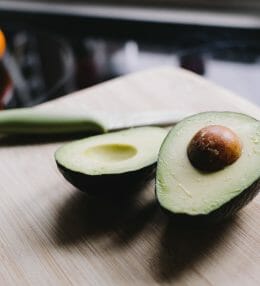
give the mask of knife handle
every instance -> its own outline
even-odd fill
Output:
[[[95,119],[94,117],[74,114],[69,114],[57,113],[45,111],[29,108],[23,108],[19,109],[15,109],[0,111],[0,134],[46,134],[79,133],[93,133],[97,134],[104,133],[106,130],[102,123]]]

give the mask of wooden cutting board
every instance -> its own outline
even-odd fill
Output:
[[[39,141],[39,138],[21,139],[16,138],[6,139],[0,140],[0,260],[0,285],[7,285],[193,285],[260,285],[260,200],[259,196],[231,220],[219,225],[206,228],[187,228],[174,225],[159,210],[154,197],[154,181],[149,182],[129,200],[116,200],[110,201],[92,200],[67,183],[56,169],[53,153],[62,142]],[[70,108],[114,112],[156,110],[181,110],[188,109],[197,112],[207,110],[232,110],[244,112],[260,118],[259,108],[248,102],[216,86],[186,72],[166,67],[142,72],[110,81],[86,90],[80,91],[44,105],[39,108]]]

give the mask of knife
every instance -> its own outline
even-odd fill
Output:
[[[35,108],[23,108],[19,109],[4,110],[0,112],[0,134],[40,134],[83,133],[102,133],[115,130],[119,130],[133,127],[137,127],[149,125],[160,126],[165,126],[174,125],[185,117],[190,115],[193,113],[186,110],[187,111],[168,111],[170,110],[160,111],[130,112],[121,113],[95,112],[91,111],[85,112],[65,111],[50,109],[51,110]]]

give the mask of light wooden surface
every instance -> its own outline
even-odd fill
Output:
[[[150,182],[129,200],[113,201],[92,200],[67,183],[56,169],[53,153],[62,142],[38,142],[40,138],[20,139],[15,138],[0,140],[0,260],[0,285],[229,285],[260,285],[260,200],[259,196],[231,220],[220,225],[207,228],[182,228],[169,223],[167,219],[159,210],[154,198],[154,181]],[[41,108],[57,107],[62,108],[77,107],[111,112],[174,109],[178,110],[188,108],[196,112],[204,110],[234,110],[241,111],[260,117],[259,108],[211,84],[185,73],[168,68],[162,68],[121,78],[68,96],[47,104]]]

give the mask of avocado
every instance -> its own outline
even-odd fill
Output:
[[[253,118],[243,114],[231,112],[205,112],[186,118],[173,127],[165,139],[160,149],[156,175],[156,196],[161,207],[164,210],[174,218],[179,218],[189,221],[217,222],[230,216],[247,204],[259,192],[260,182],[260,122]]]
[[[97,195],[101,194],[110,196],[113,192],[124,194],[135,187],[154,171],[157,161],[159,150],[162,143],[168,132],[162,128],[156,127],[139,127],[116,132],[99,135],[75,141],[64,145],[55,152],[55,158],[58,168],[66,179],[77,188],[92,195]]]

